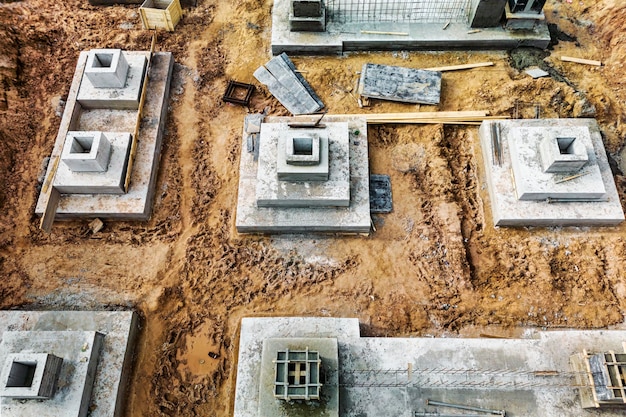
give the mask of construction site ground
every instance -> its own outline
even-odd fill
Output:
[[[142,30],[137,6],[93,7],[85,0],[29,0],[0,2],[0,309],[136,309],[142,316],[142,327],[127,407],[127,416],[229,416],[233,406],[239,320],[246,316],[317,316],[358,317],[363,336],[418,336],[465,337],[485,335],[519,336],[528,328],[590,328],[623,327],[626,304],[626,224],[609,228],[493,228],[474,126],[384,125],[369,128],[370,172],[391,175],[395,208],[391,214],[373,216],[376,231],[369,236],[249,236],[237,234],[234,227],[238,165],[244,108],[221,102],[228,80],[256,83],[251,73],[269,59],[271,0],[199,0],[196,8],[188,8],[174,33],[159,32],[157,50],[174,52],[175,61],[170,108],[152,218],[148,223],[106,222],[103,230],[92,234],[86,221],[56,222],[51,234],[40,232],[34,209],[46,156],[50,156],[79,52],[93,48],[149,49],[152,32]],[[542,118],[597,116],[614,169],[614,176],[621,198],[625,199],[626,181],[619,168],[624,135],[626,32],[626,4],[619,0],[552,0],[544,9],[558,43],[548,51],[359,53],[340,57],[291,57],[332,113],[387,112],[485,109],[496,115],[514,116],[516,102],[540,104]],[[434,107],[373,101],[370,108],[358,109],[353,85],[364,62],[423,68],[493,60],[495,66],[444,74],[441,105]],[[259,84],[248,111],[287,116],[287,111]],[[602,68],[560,61],[561,54],[603,61]],[[520,69],[536,64],[549,71],[552,77],[534,80]],[[521,117],[535,117],[535,107],[521,105]]]

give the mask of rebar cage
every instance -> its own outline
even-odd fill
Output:
[[[396,22],[419,23],[466,23],[469,19],[469,13],[471,0],[326,0],[326,8],[330,22],[341,23],[368,22]]]

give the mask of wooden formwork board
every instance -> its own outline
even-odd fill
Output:
[[[179,0],[146,0],[139,9],[143,27],[145,29],[165,29],[171,32],[175,27],[182,17],[182,9]]]

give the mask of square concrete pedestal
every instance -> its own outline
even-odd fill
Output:
[[[262,125],[259,141],[259,159],[255,162],[254,153],[249,152],[246,146],[241,147],[240,171],[236,223],[237,232],[245,233],[369,233],[370,224],[368,146],[367,139],[367,125],[365,119],[356,117],[325,116],[324,123],[330,133],[329,139],[330,175],[328,183],[332,186],[314,185],[315,181],[302,183],[282,181],[278,181],[275,165],[277,143],[279,134],[288,130],[287,124],[294,118],[284,117],[268,117]],[[349,195],[349,205],[338,207],[262,207],[257,202],[264,204],[273,201],[292,199],[296,190],[304,201],[311,196],[316,196],[310,200],[332,201],[336,205]],[[302,129],[291,129],[302,135]],[[337,194],[340,183],[343,191]],[[349,186],[349,192],[345,187],[346,181]],[[273,162],[265,158],[274,158]],[[247,135],[244,128],[243,137]]]
[[[483,160],[483,170],[489,193],[491,210],[495,226],[614,226],[624,221],[624,215],[602,140],[602,136],[596,121],[592,119],[534,119],[526,120],[483,121],[479,131]],[[548,136],[559,137],[578,137],[585,146],[589,160],[580,171],[580,176],[568,173],[544,173],[541,163],[540,148],[542,140]],[[501,164],[495,163],[491,123],[498,123],[500,127],[500,146],[502,158]]]

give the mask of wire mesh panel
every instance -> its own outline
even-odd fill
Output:
[[[468,21],[469,15],[470,0],[326,0],[327,11],[330,21],[340,23],[363,22],[405,22],[428,23],[464,23]]]

